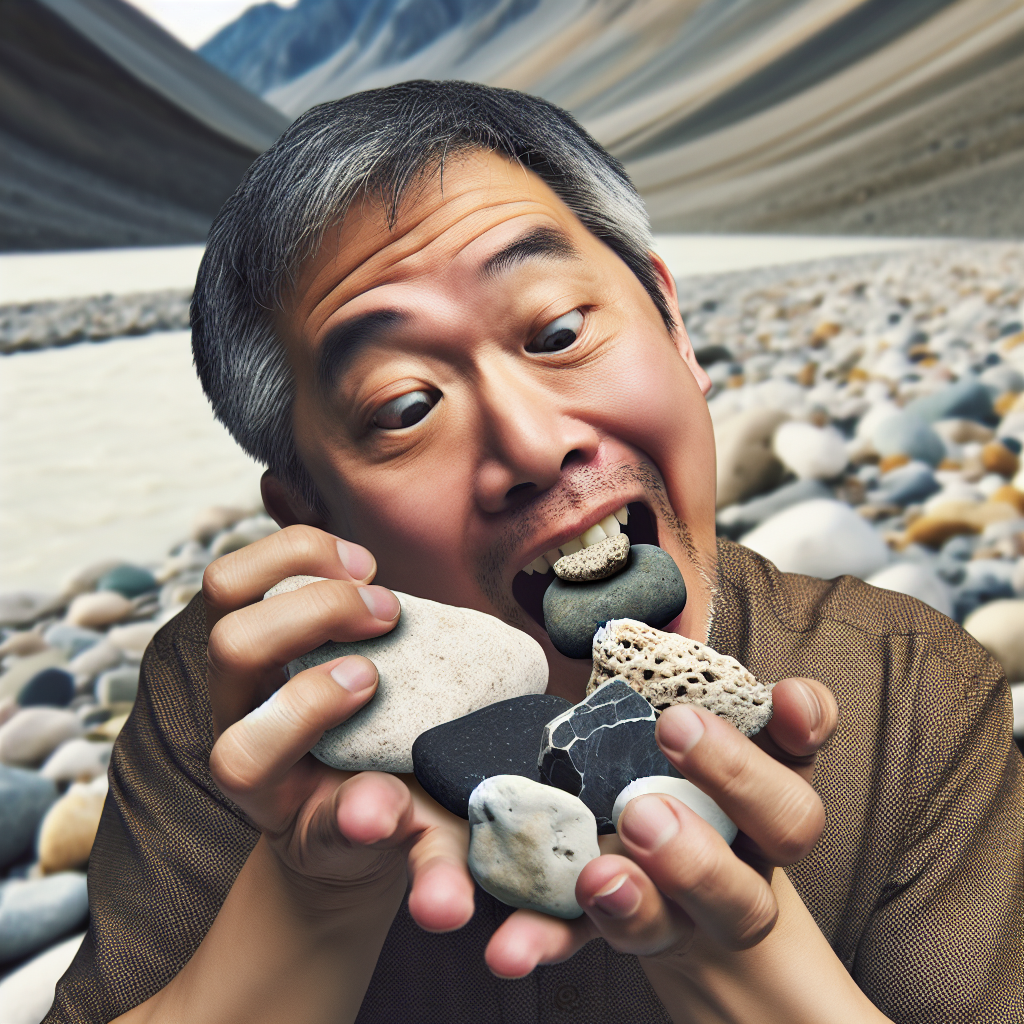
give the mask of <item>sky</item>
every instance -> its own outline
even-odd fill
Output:
[[[165,29],[191,48],[197,47],[258,0],[128,0],[134,5],[160,24]],[[292,6],[294,0],[277,0],[280,7]]]

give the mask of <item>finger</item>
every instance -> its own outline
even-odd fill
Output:
[[[520,909],[511,915],[493,934],[485,952],[485,961],[489,969],[498,977],[510,979],[525,977],[539,965],[557,963],[569,958],[587,942],[599,935],[590,917],[585,915],[574,920],[563,920],[531,910]]]
[[[772,690],[773,716],[768,725],[754,741],[766,752],[799,773],[807,782],[811,781],[815,756],[818,750],[832,738],[838,722],[838,710],[834,696],[829,689],[816,680],[804,678],[788,678],[779,681]]]
[[[260,600],[267,591],[288,576],[311,575],[362,583],[372,580],[376,572],[376,561],[367,549],[309,526],[298,525],[288,527],[254,543],[217,559],[206,568],[203,580],[203,592],[209,628],[231,611]]]
[[[736,857],[715,829],[675,798],[659,794],[649,794],[631,800],[620,817],[619,834],[630,855],[661,892],[680,907],[698,927],[727,949],[737,950],[749,948],[762,940],[771,930],[779,914],[770,885],[763,877]]]
[[[687,942],[693,935],[693,921],[680,907],[668,901],[638,864],[627,857],[611,855],[597,858],[586,865],[580,875],[576,887],[577,899],[599,932],[612,947],[621,952],[644,956],[652,955]]]
[[[376,691],[377,671],[371,662],[361,656],[350,656],[299,673],[261,705],[229,727],[214,745],[210,760],[211,771],[219,788],[265,830],[277,833],[286,827],[293,809],[301,804],[320,782],[314,771],[291,772],[326,730],[340,724],[366,704]],[[334,786],[346,777],[340,772]]]
[[[770,863],[779,866],[790,864],[806,855],[815,844],[824,825],[824,810],[819,798],[807,781],[752,743],[733,726],[704,709],[680,705],[666,709],[659,718],[656,733],[659,744],[666,755],[685,777],[714,799],[739,828],[756,843]]]
[[[397,598],[389,591],[379,586],[358,586],[346,581],[324,580],[237,610],[216,622],[207,645],[207,677],[215,735],[246,714],[282,683],[282,666],[328,641],[349,641],[381,635],[394,627],[401,609]]]

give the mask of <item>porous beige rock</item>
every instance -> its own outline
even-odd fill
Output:
[[[560,579],[572,582],[586,582],[604,579],[613,575],[624,567],[628,559],[630,545],[628,537],[624,534],[620,533],[557,560],[553,567],[555,573]]]
[[[369,658],[379,671],[379,688],[371,701],[346,722],[326,732],[312,751],[319,759],[339,769],[405,773],[413,771],[412,745],[419,733],[507,698],[545,692],[549,667],[542,648],[535,640],[491,615],[395,592],[403,610],[396,628],[380,637],[345,643],[327,643],[290,663],[291,674],[354,653]],[[268,598],[316,581],[318,577],[291,577],[266,593]]]
[[[610,620],[595,633],[593,648],[593,672],[587,688],[588,695],[613,677],[621,677],[659,712],[678,704],[698,705],[729,721],[747,736],[752,736],[767,724],[772,714],[771,686],[760,683],[738,661],[694,640],[655,629],[635,619]]]
[[[83,868],[88,861],[99,823],[107,791],[107,781],[105,773],[88,783],[73,783],[64,795],[49,810],[40,825],[37,842],[39,864],[43,874]]]

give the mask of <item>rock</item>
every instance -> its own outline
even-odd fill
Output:
[[[866,582],[873,586],[905,594],[921,600],[946,616],[954,617],[954,596],[949,586],[926,566],[909,562],[902,562],[887,567],[867,578]]]
[[[0,627],[22,627],[30,625],[46,615],[56,612],[63,606],[63,600],[48,593],[22,590],[0,594]]]
[[[553,569],[557,577],[568,582],[589,582],[608,578],[621,570],[627,563],[630,546],[628,537],[624,534],[620,533],[574,553],[560,558],[555,562]]]
[[[113,744],[109,742],[95,742],[82,738],[75,738],[64,742],[51,754],[39,771],[39,775],[56,783],[64,783],[88,781],[107,773]]]
[[[149,570],[126,563],[113,568],[101,576],[97,582],[97,590],[116,592],[127,598],[131,599],[158,588],[158,583],[153,574]]]
[[[872,437],[873,446],[880,456],[905,455],[908,459],[924,462],[932,466],[938,465],[945,456],[946,450],[942,440],[922,418],[906,413],[885,418],[879,425]]]
[[[629,801],[639,796],[653,793],[671,796],[683,803],[714,828],[729,845],[734,841],[738,832],[737,827],[714,800],[686,779],[668,776],[654,776],[635,780],[625,787],[615,800],[612,813],[612,820],[617,825],[620,817]]]
[[[160,627],[154,622],[141,622],[110,629],[106,637],[106,641],[134,660],[141,660],[147,647]]]
[[[831,498],[831,492],[821,481],[808,479],[794,481],[782,486],[772,493],[723,509],[717,516],[717,532],[734,539],[779,512],[795,504],[817,498]]]
[[[39,653],[21,658],[0,677],[0,699],[8,697],[16,697],[27,682],[40,672],[48,668],[65,666],[67,659],[63,652],[55,649],[48,649]]]
[[[933,515],[927,514],[919,517],[909,524],[904,535],[907,543],[914,543],[933,548],[940,548],[952,537],[964,534],[973,534],[979,532],[979,528],[970,517],[950,515],[947,510]]]
[[[377,668],[380,679],[375,697],[350,720],[325,733],[312,752],[323,762],[340,769],[407,773],[413,771],[412,744],[421,732],[511,697],[543,693],[547,686],[548,666],[542,647],[527,634],[479,611],[447,605],[395,592],[403,609],[395,630],[374,639],[344,643],[327,643],[290,663],[291,674],[346,655],[358,654],[369,658]],[[314,577],[290,577],[267,593],[266,599],[318,580]]]
[[[768,559],[784,572],[795,572],[827,579],[846,574],[864,577],[872,574],[888,562],[889,552],[884,540],[865,520],[844,503],[824,499],[804,502],[780,512],[743,537],[740,542]]]
[[[594,816],[581,800],[563,791],[514,775],[490,777],[474,789],[469,804],[471,835],[468,862],[471,873],[484,890],[507,905],[535,910],[565,919],[578,918],[583,912],[575,898],[575,884],[585,864],[600,855]]]
[[[845,438],[832,427],[820,428],[804,422],[788,422],[780,425],[773,436],[773,450],[785,467],[793,472],[798,478],[824,480],[836,478],[847,465],[848,459]]]
[[[554,646],[564,655],[575,658],[590,657],[593,635],[599,624],[612,618],[631,617],[662,628],[679,615],[686,603],[686,587],[678,568],[669,554],[656,545],[636,544],[630,548],[627,566],[614,577],[589,583],[570,583],[556,578],[544,592],[543,603],[545,627]]]
[[[47,946],[83,923],[88,913],[88,899],[86,875],[74,872],[64,872],[41,879],[9,881],[0,887],[0,964],[25,957]]]
[[[92,740],[107,740],[112,741],[116,740],[121,730],[124,726],[129,716],[128,711],[117,714],[113,714],[105,720],[91,727],[86,737]]]
[[[117,704],[130,704],[134,702],[138,691],[140,672],[138,664],[112,669],[100,674],[96,681],[94,690],[95,698],[100,705],[108,707]]]
[[[44,639],[49,647],[61,650],[69,660],[87,650],[103,639],[103,634],[95,630],[83,628],[64,622],[57,622],[48,627],[43,635]]]
[[[986,369],[978,376],[978,381],[988,389],[990,395],[993,399],[1005,393],[1019,393],[1024,391],[1024,375],[1015,368],[1005,363],[1000,363]]]
[[[75,712],[61,708],[41,707],[29,707],[21,710],[0,728],[0,763],[18,766],[34,766],[39,764],[65,740],[81,735],[82,729]]]
[[[201,573],[184,574],[173,579],[162,588],[160,594],[160,604],[163,609],[180,608],[186,605],[202,590],[202,584],[203,574]]]
[[[715,430],[717,458],[717,508],[723,508],[773,488],[781,479],[783,467],[771,447],[772,438],[777,427],[790,417],[781,410],[760,408],[738,413],[720,425]]]
[[[941,486],[936,479],[932,468],[924,462],[913,461],[891,471],[882,476],[877,487],[868,493],[867,499],[874,504],[902,506],[923,501],[939,491]]]
[[[45,651],[48,646],[41,635],[34,631],[23,631],[12,633],[0,645],[0,659],[12,655],[20,658]]]
[[[118,666],[124,659],[123,652],[105,640],[79,655],[67,664],[67,669],[75,677],[77,685],[82,686],[89,683],[102,672]]]
[[[269,516],[263,515],[244,519],[238,522],[230,529],[218,535],[211,544],[210,549],[211,555],[216,558],[240,549],[265,537],[279,530],[278,526]]]
[[[0,766],[0,869],[4,869],[30,849],[39,824],[48,809],[57,799],[57,791],[53,782],[33,772],[11,767]]]
[[[964,576],[955,593],[955,618],[962,623],[972,613],[981,606],[1004,599],[1011,599],[1015,596],[1012,583],[1014,563],[1000,559],[973,558],[964,564]]]
[[[236,507],[214,506],[206,509],[197,514],[192,525],[192,539],[203,545],[208,545],[217,534],[228,529],[248,515],[248,511]]]
[[[616,795],[631,781],[649,776],[678,774],[659,748],[655,738],[656,715],[651,705],[621,678],[614,678],[600,686],[583,701],[553,718],[543,729],[540,751],[540,773],[543,781],[578,797],[594,814],[598,834],[610,834],[616,830],[612,810]]]
[[[122,595],[112,591],[99,592],[82,594],[74,598],[67,611],[66,620],[73,625],[89,627],[104,627],[118,622],[130,616],[134,610],[134,604]]]
[[[1016,560],[1011,578],[1011,585],[1016,595],[1024,598],[1024,555]]]
[[[38,1024],[46,1016],[54,999],[56,983],[67,970],[81,945],[84,933],[74,936],[52,947],[0,980],[0,1005],[3,1009],[3,1024]]]
[[[18,695],[18,703],[23,707],[37,706],[66,707],[75,695],[75,681],[70,673],[60,668],[48,668],[38,673],[24,685]]]
[[[61,588],[62,594],[68,598],[72,598],[80,594],[94,591],[100,579],[108,573],[125,564],[122,560],[114,559],[106,559],[101,561],[88,565],[72,573],[64,579]]]
[[[20,707],[15,698],[10,697],[0,698],[0,726],[5,723],[16,714]]]
[[[981,462],[987,472],[994,473],[1007,478],[1012,478],[1017,472],[1020,466],[1019,457],[1004,444],[1000,441],[993,441],[985,445],[981,452]]]
[[[99,823],[107,791],[107,779],[103,774],[88,783],[73,783],[66,792],[47,812],[39,828],[37,846],[40,868],[44,875],[72,869],[82,869],[86,866]]]
[[[463,818],[468,818],[468,801],[472,792],[484,779],[498,775],[519,775],[537,782],[542,782],[538,762],[543,727],[554,717],[571,707],[570,702],[554,695],[534,694],[501,701],[419,734],[412,747],[414,773],[425,791],[449,811]]]
[[[941,419],[932,424],[933,429],[946,441],[958,445],[970,443],[985,443],[993,438],[993,430],[973,420],[965,419]]]
[[[654,629],[641,622],[623,619],[608,622],[595,634],[593,648],[593,670],[587,689],[590,694],[611,678],[621,677],[659,712],[678,703],[701,706],[730,722],[747,736],[753,736],[768,723],[772,714],[771,685],[761,684],[736,660],[692,639]]]
[[[943,387],[929,395],[917,399],[906,406],[906,412],[928,422],[952,418],[974,420],[984,424],[991,424],[995,422],[990,392],[980,381],[969,376],[955,383]]]
[[[1024,681],[1024,600],[1018,599],[992,600],[971,613],[964,621],[964,629],[978,640],[1002,665],[1010,682]]]

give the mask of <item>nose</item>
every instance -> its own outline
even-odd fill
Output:
[[[476,496],[479,507],[489,513],[501,512],[556,485],[563,471],[577,462],[586,462],[595,457],[601,439],[595,429],[562,406],[558,394],[542,386],[534,379],[507,374],[497,374],[482,382],[478,393],[482,442],[482,454],[476,481]]]

